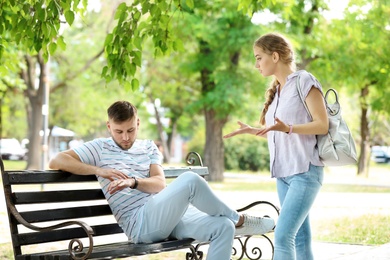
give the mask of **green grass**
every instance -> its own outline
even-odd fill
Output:
[[[138,256],[130,257],[127,259],[138,260],[167,260],[180,260],[185,259],[185,256],[186,252],[178,251],[171,251],[173,252],[168,252],[143,256]],[[5,244],[0,244],[0,259],[5,260],[10,260],[14,259],[12,250],[12,246],[11,243],[3,243]]]
[[[27,162],[28,161],[18,161],[4,160],[3,162],[6,170],[22,170],[26,168]]]
[[[386,215],[371,214],[367,214],[357,217],[345,217],[333,219],[316,225],[315,228],[315,235],[314,239],[318,241],[337,243],[359,244],[368,245],[381,245],[389,242],[390,232],[390,216]]]
[[[353,193],[389,193],[390,191],[390,187],[380,186],[351,185],[345,184],[326,184],[322,187],[321,192],[340,192],[340,193],[344,192]]]
[[[259,181],[253,182],[244,181],[237,179],[225,179],[225,182],[209,182],[210,186],[215,190],[224,191],[255,191],[272,192],[276,192],[276,183],[274,180],[266,181]],[[390,187],[380,186],[351,185],[345,184],[324,184],[320,192],[335,192],[362,193],[390,193]]]
[[[215,190],[226,191],[262,191],[271,192],[275,191],[276,193],[276,185],[275,181],[259,182],[255,182],[241,181],[237,179],[231,180],[233,179],[227,179],[223,182],[209,182],[210,186]]]
[[[15,258],[13,256],[12,247],[11,243],[3,243],[5,244],[0,244],[0,259],[11,259]]]

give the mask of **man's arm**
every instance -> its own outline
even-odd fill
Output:
[[[58,169],[80,175],[97,175],[111,180],[112,181],[116,179],[125,179],[130,178],[126,174],[114,169],[106,169],[91,165],[83,163],[80,159],[78,155],[72,150],[67,150],[59,153],[53,158],[49,162],[49,168],[54,169]]]
[[[150,164],[150,177],[146,178],[137,178],[138,183],[136,189],[146,193],[158,193],[166,187],[166,182],[164,173],[161,165],[157,164]],[[121,179],[116,179],[118,180],[112,181],[109,185],[108,190],[111,194],[117,192],[115,191],[121,190],[128,187],[133,188],[135,184],[135,180],[132,178],[130,178],[125,180]]]
[[[54,158],[50,160],[49,165],[50,169],[58,169],[80,175],[97,175],[111,180],[108,189],[109,193],[114,193],[117,191],[128,187],[133,188],[135,184],[135,180],[118,170],[102,168],[81,162],[79,156],[72,150],[68,150],[57,154]],[[138,184],[136,189],[148,193],[157,193],[166,187],[166,183],[164,173],[161,165],[153,164],[150,167],[150,178],[137,178]]]

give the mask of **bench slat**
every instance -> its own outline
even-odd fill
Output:
[[[104,195],[101,189],[90,189],[88,190],[75,190],[53,191],[29,192],[14,192],[12,195],[15,205],[22,204],[47,203],[62,202],[66,201],[67,202],[71,202],[84,201],[105,199]]]
[[[179,176],[181,174],[187,171],[191,171],[203,177],[208,176],[209,174],[208,169],[207,167],[199,166],[194,166],[192,167],[188,167],[170,168],[164,168],[164,174],[166,178],[175,178]]]
[[[58,183],[81,182],[87,182],[96,181],[96,175],[77,175],[62,171],[56,170],[48,170],[46,171],[8,171],[8,180],[4,180],[4,185],[31,184],[41,184]],[[164,168],[164,173],[166,178],[174,178],[178,176],[187,170],[190,170],[202,176],[206,176],[209,174],[207,167],[194,166],[194,167],[168,168]]]
[[[25,233],[14,235],[14,240],[18,246],[30,245],[49,242],[56,241],[69,241],[74,238],[83,238],[87,237],[85,231],[80,227],[72,227],[70,228],[66,228],[49,231],[33,232]],[[117,223],[113,223],[109,224],[106,224],[91,226],[94,231],[94,236],[112,235],[114,234],[123,233],[123,231]]]
[[[32,223],[61,220],[83,218],[99,216],[112,215],[111,209],[108,204],[104,205],[95,205],[89,206],[71,207],[59,209],[55,209],[41,210],[32,211],[20,212],[21,215],[27,222]]]
[[[177,240],[171,240],[158,243],[146,244],[134,244],[130,242],[126,242],[114,243],[103,245],[94,246],[93,251],[89,259],[113,259],[113,255],[116,258],[122,258],[132,256],[142,255],[156,253],[165,252],[175,250],[188,248],[192,248],[193,246],[194,239],[187,238],[189,239]],[[60,251],[54,251],[50,252],[27,255],[26,254],[27,258],[15,258],[18,259],[29,259],[33,260],[38,259],[69,259],[69,253],[64,250]],[[84,251],[88,251],[88,248],[85,248]]]
[[[41,184],[58,183],[81,182],[89,182],[97,180],[95,175],[77,175],[66,172],[55,170],[51,170],[47,171],[30,171],[26,172],[22,171],[8,171],[8,183],[4,183],[9,185],[28,184]]]

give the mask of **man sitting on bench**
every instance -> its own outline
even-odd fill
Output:
[[[274,225],[274,219],[257,217],[240,214],[229,207],[216,196],[204,179],[197,174],[190,171],[184,173],[167,186],[161,164],[162,155],[152,140],[144,140],[136,139],[140,124],[140,120],[137,115],[137,109],[130,103],[126,101],[117,101],[110,106],[107,111],[108,115],[107,127],[111,137],[92,140],[72,149],[57,154],[49,163],[49,167],[83,175],[96,175],[106,198],[115,217],[124,232],[133,243],[149,243],[162,241],[168,238],[182,239],[187,238],[192,238],[200,242],[209,242],[207,260],[230,260],[234,235],[252,235],[263,234],[273,229]]]

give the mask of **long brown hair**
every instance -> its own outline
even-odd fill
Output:
[[[258,47],[262,49],[266,53],[270,55],[275,52],[277,52],[281,61],[282,62],[292,67],[292,70],[295,70],[294,55],[293,50],[291,45],[287,39],[281,35],[277,33],[269,33],[264,35],[257,39],[254,43],[254,47]],[[276,87],[280,84],[275,77],[266,91],[265,96],[266,99],[264,103],[264,107],[261,114],[260,119],[260,124],[265,125],[265,116],[268,110],[269,106],[272,102],[275,96],[276,92]]]

